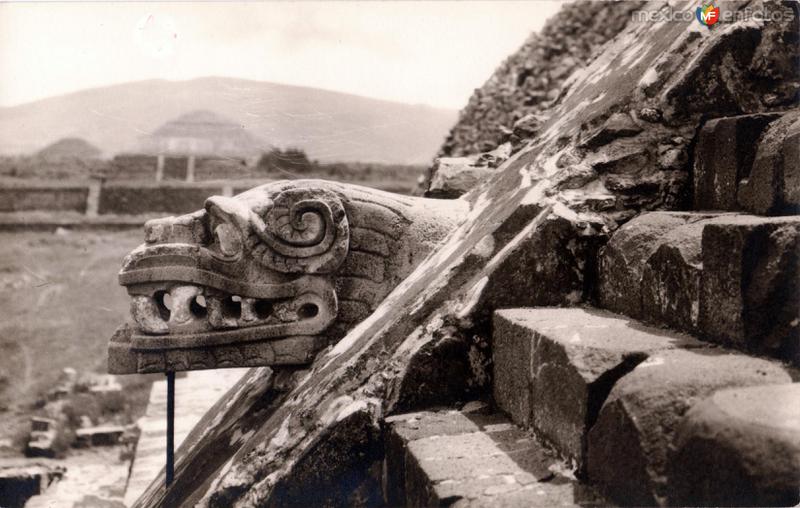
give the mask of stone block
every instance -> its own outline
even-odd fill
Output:
[[[533,372],[533,351],[534,339],[528,331],[515,324],[510,314],[512,310],[496,312],[493,321],[492,355],[493,363],[493,395],[496,403],[516,424],[526,427],[530,426],[532,413],[531,384]]]
[[[664,235],[681,226],[711,217],[713,215],[682,212],[654,212],[638,216],[617,230],[605,247],[600,251],[599,262],[598,300],[600,307],[635,318],[642,317],[642,304],[641,283],[647,261],[662,243]]]
[[[738,202],[742,209],[761,215],[771,214],[778,215],[800,212],[800,112],[794,111],[785,114],[779,119],[771,123],[757,145],[757,149],[752,167],[746,174],[741,176],[738,192]]]
[[[601,236],[597,232],[602,228],[594,224],[552,214],[542,224],[529,239],[519,245],[515,252],[504,260],[484,287],[479,307],[486,309],[486,315],[494,309],[511,307],[573,305],[586,300],[586,273],[594,268]],[[538,207],[524,207],[530,209],[528,214],[538,213]],[[519,210],[520,219],[526,215]],[[495,237],[499,237],[504,233],[500,232]]]
[[[790,376],[779,363],[713,349],[665,350],[651,356],[617,382],[599,413],[597,421],[588,433],[587,448],[587,477],[615,502],[626,505],[652,505],[663,504],[667,491],[666,477],[668,452],[674,441],[675,432],[682,418],[697,401],[709,396],[719,389],[791,382]]]
[[[495,399],[499,406],[510,414],[516,423],[525,424],[530,421],[537,433],[553,444],[562,455],[582,466],[584,459],[586,433],[593,423],[601,406],[615,382],[655,352],[676,347],[699,346],[697,342],[688,337],[642,326],[609,312],[578,308],[532,308],[500,310],[495,313],[494,325],[495,369]],[[498,362],[498,347],[504,361]],[[506,367],[512,363],[517,363],[511,370]]]
[[[720,390],[688,411],[676,432],[675,451],[671,456],[669,464],[668,497],[670,505],[715,506],[796,506],[800,501],[800,384],[784,384],[734,389]]]
[[[701,241],[705,221],[700,221],[677,227],[663,236],[657,249],[648,259],[644,268],[641,283],[642,311],[642,319],[647,322],[668,326],[674,329],[690,332],[696,329],[699,316],[700,287],[702,270]]]
[[[750,216],[733,216],[708,221],[702,233],[702,258],[703,268],[700,298],[699,328],[704,337],[716,342],[733,345],[739,348],[772,354],[797,362],[800,346],[800,217],[765,218]]]
[[[425,193],[427,197],[451,199],[456,198],[470,191],[496,172],[496,168],[504,162],[511,154],[511,144],[502,144],[492,151],[463,157],[443,157],[436,159],[431,170],[432,177],[429,187]]]
[[[702,128],[697,141],[694,171],[694,210],[737,210],[737,192],[739,181],[749,174],[756,152],[756,141],[770,123],[780,116],[776,114],[751,114],[710,120]]]
[[[564,470],[564,465],[549,451],[536,442],[531,435],[514,426],[505,418],[497,414],[467,413],[456,411],[441,411],[416,413],[391,417],[386,420],[389,425],[384,473],[385,501],[392,506],[542,506],[571,505],[583,501],[598,501],[591,489],[579,487],[576,483],[559,472]]]
[[[588,148],[596,148],[605,145],[618,138],[634,136],[643,130],[642,127],[635,122],[631,115],[624,113],[613,113],[606,121],[603,125],[590,132],[586,140],[583,144]]]
[[[494,173],[492,168],[475,166],[473,159],[466,157],[444,158],[438,159],[434,175],[426,195],[431,197],[450,198],[455,198],[464,194]]]

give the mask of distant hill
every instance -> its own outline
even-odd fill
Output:
[[[38,158],[50,161],[56,161],[70,159],[90,159],[97,158],[101,156],[100,150],[83,139],[77,138],[63,138],[45,147],[36,154]]]
[[[239,123],[265,144],[265,151],[274,146],[302,148],[310,157],[324,162],[355,161],[407,164],[424,164],[430,161],[457,118],[457,111],[384,101],[317,89],[229,78],[201,78],[182,82],[149,80],[86,90],[12,107],[0,108],[0,154],[32,153],[61,138],[68,137],[82,138],[101,149],[107,156],[136,149],[141,139],[150,135],[168,121],[195,110],[208,110]]]

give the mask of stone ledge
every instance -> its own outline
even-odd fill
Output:
[[[665,350],[653,355],[617,382],[601,410],[596,423],[589,431],[587,442],[587,477],[613,500],[624,505],[650,505],[663,504],[668,490],[666,475],[668,453],[674,442],[675,432],[687,411],[697,402],[721,389],[791,382],[790,375],[784,367],[776,362],[730,353],[716,349],[696,349],[692,350]],[[700,450],[686,453],[696,455]]]
[[[800,285],[800,217],[758,217],[753,215],[657,212],[639,216],[618,230],[601,252],[598,297],[599,306],[651,323],[681,330],[713,342],[760,354],[767,354],[796,363],[800,362]]]
[[[746,350],[769,354],[800,365],[800,217],[781,217],[769,218],[738,215],[709,221],[702,231],[702,256],[703,266],[699,304],[699,332],[705,339]]]
[[[593,491],[572,479],[561,461],[535,441],[531,435],[516,427],[503,417],[496,414],[473,413],[445,410],[409,414],[387,418],[389,429],[384,470],[385,501],[390,505],[423,506],[445,505],[452,506],[545,506],[574,505],[580,503],[595,503],[599,501]]]
[[[583,465],[585,456],[585,436],[597,417],[600,408],[617,380],[655,352],[682,347],[703,347],[701,343],[687,336],[643,326],[624,317],[599,310],[584,308],[526,308],[501,310],[495,313],[493,342],[494,368],[494,395],[496,403],[519,425],[532,426],[564,456],[574,461],[579,467]]]
[[[599,306],[637,319],[642,317],[642,304],[641,283],[647,262],[663,242],[664,236],[679,227],[716,216],[715,214],[684,212],[653,212],[640,215],[627,223],[614,234],[599,255],[599,277],[597,295]]]

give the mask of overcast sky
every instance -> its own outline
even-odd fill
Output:
[[[509,2],[233,2],[29,3],[0,3],[0,106],[14,105],[85,88],[153,78],[181,80],[204,76],[226,76],[316,87],[390,100],[453,108],[463,107],[474,88],[481,86],[497,65],[558,10],[558,2],[529,0]]]

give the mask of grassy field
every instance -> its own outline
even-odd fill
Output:
[[[128,299],[125,291],[117,282],[116,277],[123,256],[141,242],[142,232],[138,230],[121,232],[84,232],[60,231],[56,233],[0,233],[0,347],[0,438],[14,438],[22,432],[35,408],[36,400],[55,384],[63,368],[72,367],[79,371],[106,372],[106,343],[116,327],[128,314]],[[136,405],[140,405],[148,390],[148,382],[136,376],[121,379],[132,389],[126,391]]]

